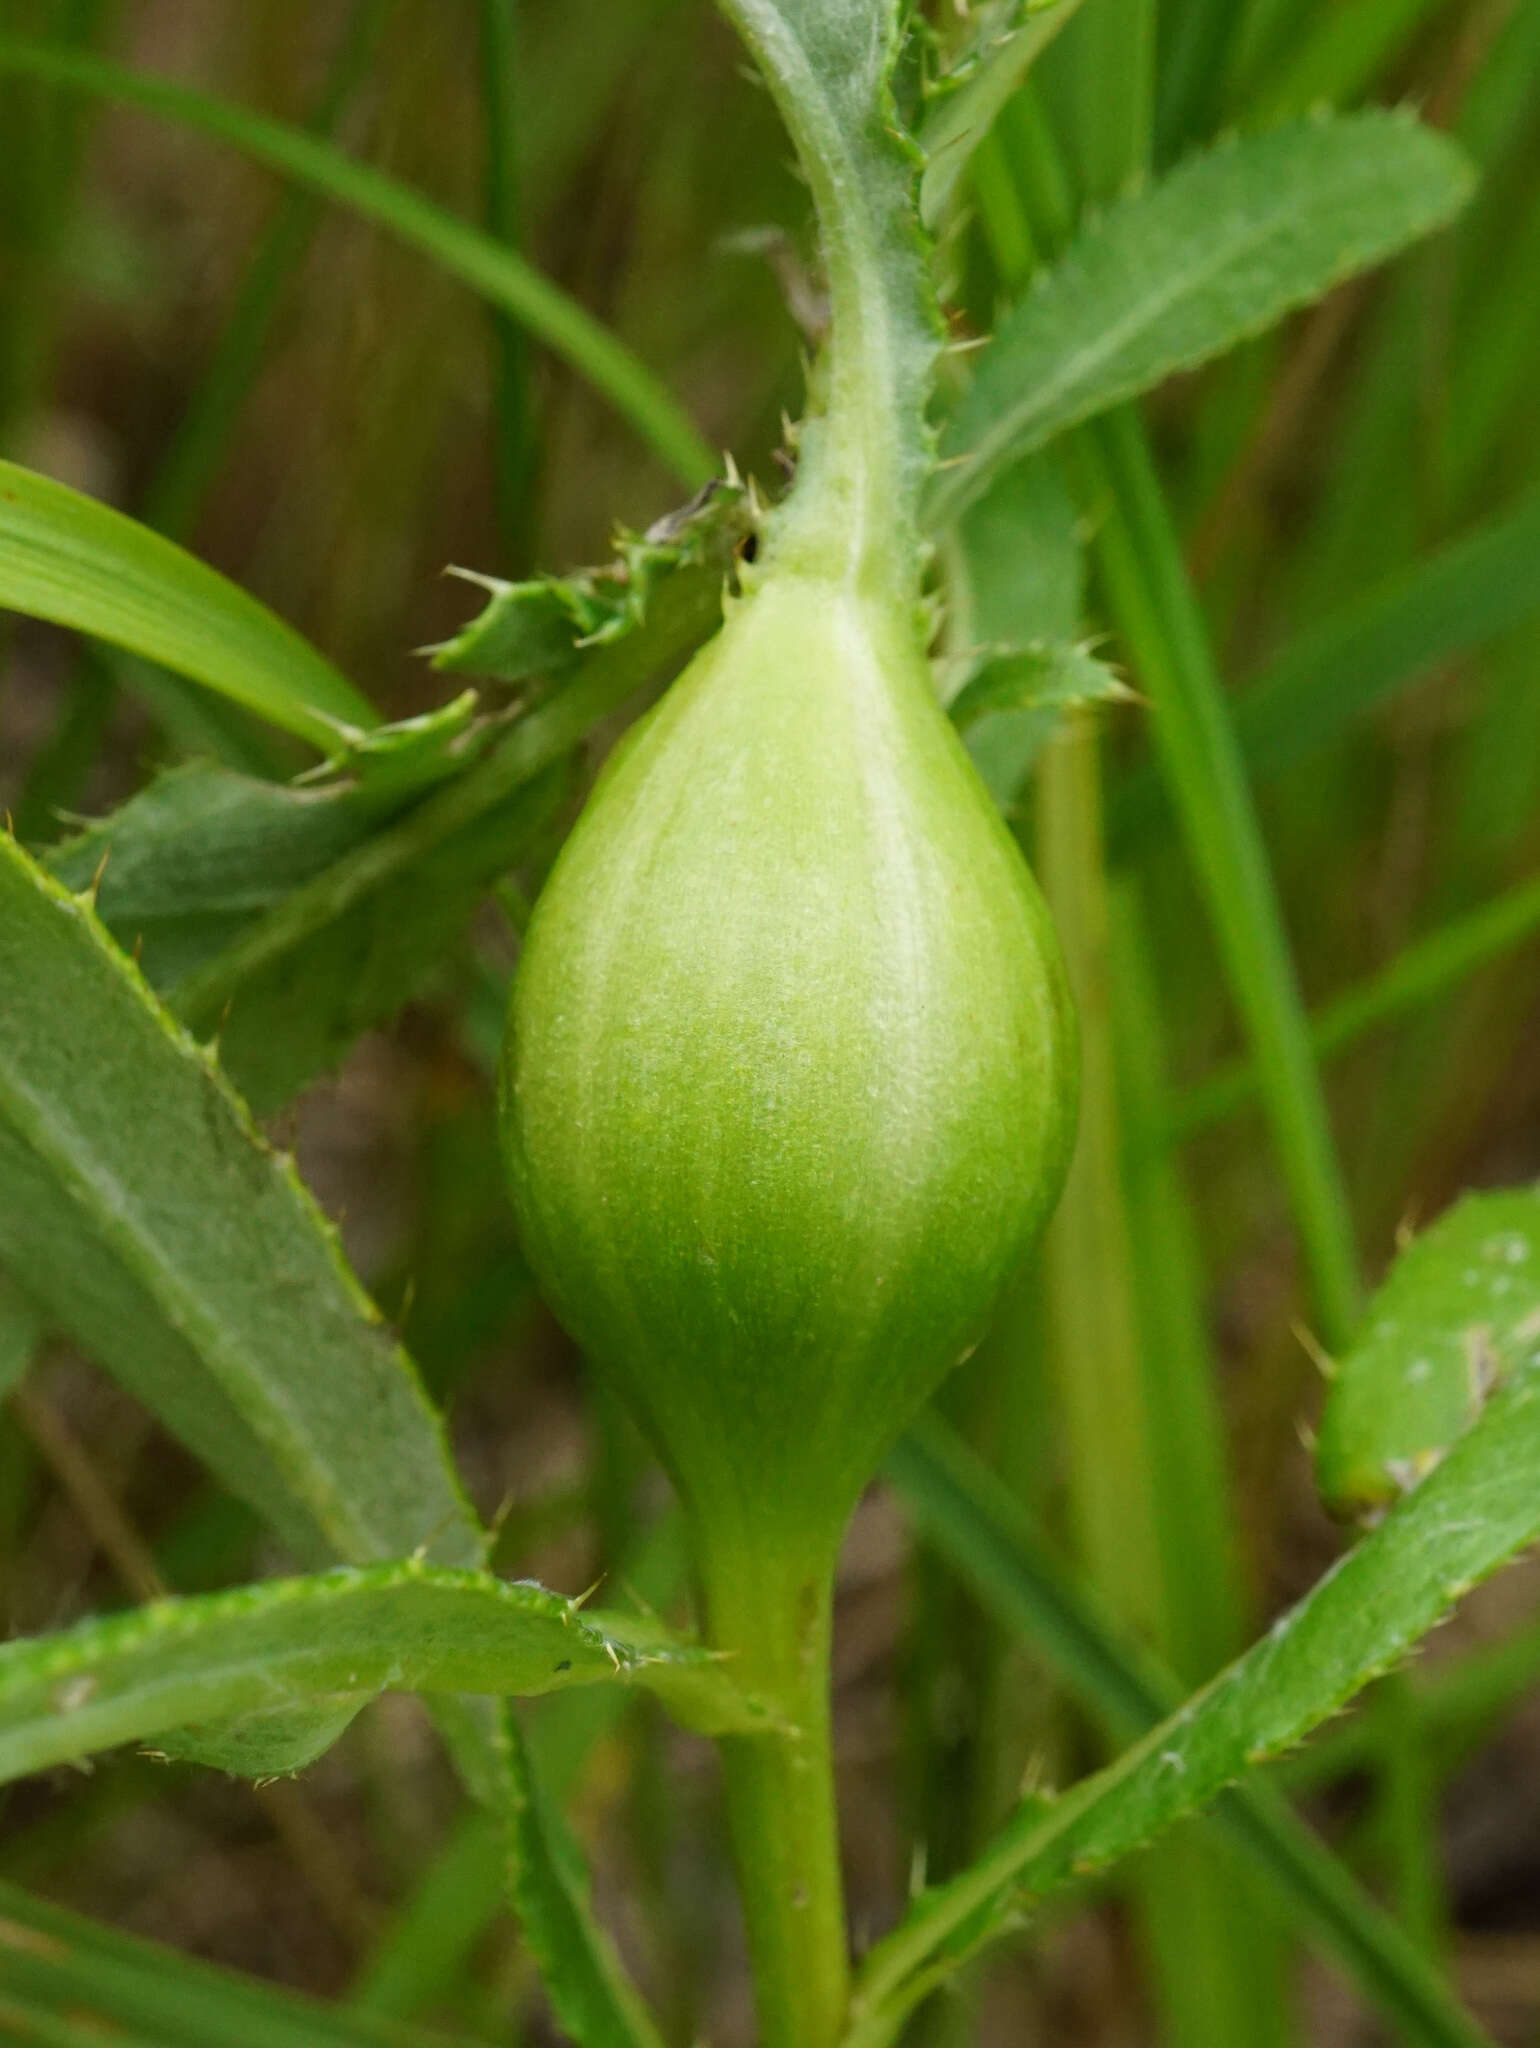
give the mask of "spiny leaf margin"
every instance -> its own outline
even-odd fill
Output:
[[[161,1601],[60,1632],[0,1645],[0,1781],[183,1728],[320,1709],[357,1709],[385,1690],[527,1696],[589,1683],[623,1683],[655,1691],[685,1721],[704,1732],[758,1732],[769,1726],[767,1715],[737,1690],[722,1661],[648,1623],[593,1612],[540,1586],[405,1561],[261,1583],[211,1595]]]
[[[1106,1769],[1076,1785],[1045,1817],[1035,1806],[1005,1828],[971,1870],[918,1900],[900,1927],[870,1953],[858,1984],[847,2048],[882,2048],[961,1930],[970,1930],[969,1948],[1004,1931],[1023,1910],[1135,1852],[1254,1768],[1289,1749],[1407,1655],[1463,1595],[1540,1535],[1540,1327],[1519,1326],[1505,1360],[1507,1374],[1476,1423],[1436,1469],[1252,1648]],[[1540,1238],[1540,1187],[1526,1191]],[[1512,1228],[1509,1197],[1484,1198],[1503,1203],[1503,1228]]]
[[[1454,144],[1402,109],[1379,109],[1338,117],[1323,114],[1258,135],[1229,137],[1089,221],[1064,257],[1000,323],[949,426],[926,510],[932,526],[946,525],[982,492],[997,473],[1066,429],[1226,351],[1450,219],[1471,195],[1475,174]]]
[[[425,1546],[444,1565],[479,1565],[485,1544],[449,1458],[442,1421],[428,1402],[413,1367],[342,1255],[337,1233],[286,1157],[272,1149],[223,1075],[216,1055],[177,1024],[97,919],[89,896],[75,897],[0,833],[0,977],[8,991],[0,1016],[0,1247],[28,1294],[194,1448],[223,1479],[267,1515],[303,1559],[332,1555],[363,1564]],[[44,1195],[63,1207],[65,1222],[44,1213]]]

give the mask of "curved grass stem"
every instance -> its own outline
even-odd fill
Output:
[[[420,250],[527,328],[590,382],[634,428],[680,481],[694,488],[717,469],[714,454],[667,391],[633,353],[590,314],[509,247],[393,178],[347,155],[324,139],[190,87],[49,45],[0,38],[0,72],[19,72],[71,90],[126,102],[234,146],[281,175],[348,208]]]

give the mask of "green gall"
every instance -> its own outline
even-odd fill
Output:
[[[1055,943],[1035,884],[933,696],[910,605],[835,580],[772,567],[609,764],[539,899],[515,982],[504,1061],[502,1129],[524,1244],[551,1306],[647,1427],[693,1515],[716,1539],[826,1550],[894,1437],[943,1376],[980,1339],[998,1295],[1057,1196],[1074,1119],[1073,1027]]]

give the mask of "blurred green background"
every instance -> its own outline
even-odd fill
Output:
[[[1259,799],[1307,1001],[1337,1021],[1328,1095],[1366,1261],[1380,1271],[1402,1225],[1436,1214],[1458,1191],[1540,1172],[1540,0],[1088,0],[985,149],[941,260],[979,325],[1009,291],[989,200],[1047,120],[1073,165],[1096,141],[1076,41],[1144,22],[1157,164],[1221,131],[1331,104],[1411,100],[1476,158],[1483,184],[1456,228],[1199,374],[1170,383],[1146,409],[1161,474],[1227,682],[1248,693]],[[0,76],[0,451],[160,525],[294,622],[396,718],[450,695],[417,655],[476,609],[447,563],[510,576],[605,559],[616,522],[645,527],[681,490],[593,392],[420,256],[204,138],[137,112]],[[802,403],[801,313],[815,296],[803,192],[769,101],[702,0],[1,0],[0,32],[70,41],[330,133],[353,152],[512,240],[658,371],[713,445],[774,486],[783,417]],[[533,1298],[512,1238],[492,1138],[487,1052],[537,858],[423,997],[280,1118],[356,1262],[444,1399],[480,1507],[504,1515],[498,1563],[574,1593],[601,1575],[665,1604],[680,1591],[656,1473]],[[293,1987],[496,2038],[550,2039],[518,1936],[496,1907],[496,1863],[412,1701],[389,1699],[300,1783],[263,1791],[125,1756],[5,1794],[0,1874],[125,1929]],[[1125,956],[1113,1008],[1148,1070],[1121,1076],[1134,1254],[1149,1290],[1182,1264],[1181,1315],[1217,1374],[1226,1426],[1226,1555],[1194,1545],[1193,1573],[1234,1574],[1245,1636],[1314,1581],[1344,1540],[1317,1507],[1301,1442],[1321,1397],[1287,1207],[1255,1107],[1199,1088],[1240,1046],[1199,898],[1152,781],[1137,704],[1108,727],[1107,828],[1118,877],[1138,888],[1144,943]],[[1028,1771],[1061,1782],[1096,1757],[1096,1737],[1041,1671],[912,1546],[894,1501],[879,1489],[859,1516],[845,1561],[837,1639],[839,1736],[854,1928],[868,1938],[893,1919],[919,1842],[935,1875],[962,1860]],[[1471,1713],[1397,1763],[1394,1698],[1358,1752],[1316,1770],[1313,1817],[1440,1954],[1501,2041],[1540,2041],[1540,1721],[1529,1568],[1490,1587],[1428,1653],[1509,1656]],[[86,1361],[52,1346],[0,1428],[0,1602],[9,1632],[50,1628],[148,1590],[221,1585],[273,1561],[250,1519]],[[748,1999],[707,1753],[647,1712],[573,1698],[540,1717],[549,1765],[596,1857],[602,1907],[677,2039],[746,2039]],[[300,767],[268,731],[43,626],[0,619],[0,803],[34,846],[142,788],[156,765],[205,753],[271,776]],[[917,2030],[931,2044],[1202,2042],[1204,2022],[1178,1990],[1183,1942],[1120,1887],[1040,1930]],[[1052,1349],[1029,1277],[992,1344],[946,1397],[951,1416],[1049,1522],[1074,1529]],[[1341,2047],[1385,2038],[1347,1990],[1267,1939],[1246,2040]]]

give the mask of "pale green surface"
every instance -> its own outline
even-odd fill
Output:
[[[0,606],[89,633],[144,656],[233,700],[330,755],[355,731],[377,723],[377,715],[364,697],[300,635],[244,591],[163,537],[92,498],[12,463],[0,462]]]
[[[264,1143],[213,1061],[172,1023],[82,901],[71,897],[0,836],[0,1257],[55,1321],[157,1413],[225,1482],[268,1515],[302,1555],[365,1561],[426,1549],[440,1563],[477,1563],[481,1543],[413,1369],[340,1256],[333,1233],[285,1160]]]
[[[614,760],[562,855],[533,918],[514,991],[503,1120],[526,1246],[557,1310],[644,1417],[696,1515],[731,1539],[824,1549],[904,1417],[978,1336],[997,1292],[1053,1196],[1065,1149],[1071,1042],[1056,958],[1035,889],[938,709],[903,615],[829,586],[771,574]]]
[[[1191,159],[1142,194],[1120,201],[1083,229],[1064,257],[1000,324],[947,430],[943,447],[954,466],[940,471],[928,502],[932,524],[951,520],[1004,467],[1074,425],[1234,346],[1357,271],[1383,259],[1451,217],[1471,192],[1471,172],[1455,146],[1403,114],[1374,112],[1333,120],[1308,120],[1263,136],[1234,139]]]

